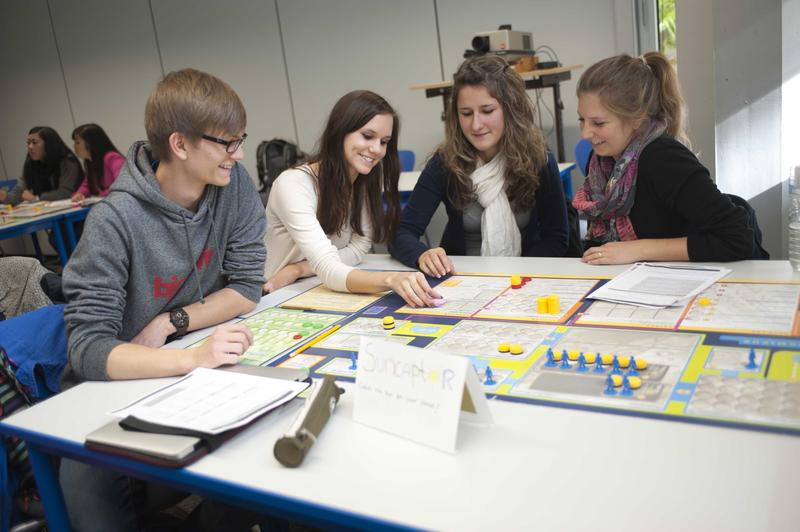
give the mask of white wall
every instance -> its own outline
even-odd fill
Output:
[[[782,25],[782,88],[781,99],[782,125],[781,168],[784,178],[789,177],[789,168],[800,165],[800,130],[798,126],[800,119],[800,0],[783,0],[781,13]],[[786,220],[788,213],[788,189],[784,186],[782,190],[783,199],[781,221]],[[786,251],[788,247],[788,238],[786,225],[784,222],[782,236],[782,251]]]
[[[759,223],[764,234],[764,246],[773,258],[785,257],[781,239],[783,219],[780,208],[782,181],[786,178],[781,168],[781,0],[713,0],[713,24],[715,80],[716,168],[717,185],[722,191],[734,193],[747,199],[757,212]]]
[[[402,122],[401,148],[415,150],[419,167],[442,137],[441,98],[426,99],[423,91],[409,91],[408,85],[450,79],[475,33],[509,22],[517,29],[533,32],[535,45],[546,44],[555,49],[564,64],[587,64],[620,51],[620,42],[630,41],[630,5],[623,0],[607,0],[589,3],[579,0],[546,1],[502,0],[490,3],[476,0],[335,0],[237,0],[222,4],[213,0],[32,0],[0,2],[0,67],[5,74],[1,80],[0,114],[5,128],[0,133],[0,156],[6,177],[17,178],[24,160],[24,135],[32,125],[52,125],[67,139],[75,126],[92,120],[102,125],[122,151],[143,135],[143,106],[150,91],[163,72],[189,66],[212,72],[231,84],[241,96],[248,111],[250,140],[245,165],[255,174],[255,147],[259,141],[279,136],[298,141],[304,150],[311,150],[332,105],[345,91],[367,87],[385,96],[398,109]],[[579,70],[562,88],[566,151],[569,157],[578,138],[574,89]],[[543,90],[543,126],[554,149],[551,92]]]
[[[714,98],[715,94],[713,22],[713,0],[689,0],[676,2],[676,18],[677,68],[683,95],[689,111],[688,115],[687,132],[692,144],[692,149],[697,155],[700,161],[708,168],[712,178],[716,176],[715,119]]]
[[[71,112],[46,0],[32,0],[24,2],[0,1],[0,73],[0,124],[0,147],[7,172],[4,178],[15,179],[20,175],[26,152],[25,137],[32,126],[52,126],[63,134],[69,134],[75,126]]]
[[[246,167],[255,177],[255,147],[259,141],[279,136],[299,141],[303,150],[311,150],[333,102],[347,91],[365,87],[381,93],[397,108],[402,120],[400,147],[416,151],[418,168],[442,137],[441,98],[427,99],[422,91],[408,91],[408,85],[450,79],[475,33],[506,23],[533,33],[535,45],[547,44],[556,50],[562,63],[589,65],[602,58],[634,49],[632,0],[494,0],[232,0],[223,4],[215,0],[4,0],[0,2],[0,115],[0,161],[3,178],[18,178],[25,157],[24,137],[31,125],[53,125],[66,139],[76,125],[92,120],[104,126],[121,150],[143,135],[143,107],[150,90],[164,71],[190,66],[209,71],[228,81],[242,97],[249,116]],[[716,150],[716,178],[721,189],[744,196],[756,207],[770,253],[782,257],[780,191],[787,164],[780,157],[781,71],[785,79],[797,61],[797,40],[783,41],[785,61],[781,64],[781,24],[797,33],[797,15],[782,15],[780,0],[679,0],[679,18],[686,3],[710,5],[711,15],[695,22],[696,34],[704,26],[713,43],[677,40],[681,64],[699,58],[703,69],[680,74],[688,95],[695,88],[715,87],[711,104],[707,94],[690,107],[690,127],[704,161],[712,167],[712,144]],[[575,86],[580,70],[562,86],[566,151],[569,158],[578,139]],[[551,117],[543,107],[543,127],[555,149]],[[541,100],[552,110],[552,92],[544,89]],[[786,10],[796,12],[798,0],[782,0]],[[710,143],[712,105],[716,138]],[[782,150],[787,158],[793,147]]]
[[[248,140],[245,146],[245,164],[252,177],[256,177],[255,153],[258,141],[280,136],[296,142],[294,124],[275,4],[271,1],[241,0],[222,3],[216,0],[152,0],[152,10],[163,68],[167,72],[187,67],[195,68],[214,74],[229,83],[241,98],[248,115]],[[148,93],[155,83],[145,88]],[[138,112],[142,114],[144,103]]]

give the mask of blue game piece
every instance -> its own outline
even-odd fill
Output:
[[[606,383],[606,388],[604,392],[605,395],[617,395],[615,388],[613,379],[610,374],[607,376]]]
[[[586,364],[586,360],[584,355],[583,352],[581,352],[578,359],[578,364],[577,371],[584,372],[588,371],[588,368]]]
[[[600,353],[596,353],[596,358],[595,367],[593,371],[596,373],[603,373],[606,371],[605,370],[602,363],[602,359]]]
[[[487,364],[484,375],[485,375],[485,377],[484,384],[488,386],[493,386],[497,384],[497,383],[493,378],[493,372],[490,365]]]
[[[623,388],[621,392],[621,395],[626,396],[632,396],[633,394],[633,390],[631,389],[629,381],[627,376],[623,377]]]
[[[571,367],[569,363],[568,354],[566,350],[562,350],[562,357],[560,367],[562,369],[568,369]]]
[[[553,348],[548,348],[547,352],[546,353],[547,360],[545,364],[544,363],[545,367],[556,367],[557,365],[554,359],[554,355],[552,349]]]
[[[758,368],[758,365],[755,360],[756,358],[756,354],[754,348],[751,348],[749,352],[748,358],[748,362],[745,367],[748,369],[754,370]]]
[[[628,376],[638,376],[639,374],[638,370],[636,368],[636,361],[634,356],[631,356],[629,369],[627,373]]]
[[[356,370],[357,368],[357,359],[356,352],[351,352],[350,356],[351,360],[351,364],[349,368],[351,370]]]
[[[622,373],[617,355],[614,355],[613,359],[612,366],[613,369],[611,370],[610,374],[619,374],[621,375]]]

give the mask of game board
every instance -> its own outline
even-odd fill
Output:
[[[0,205],[0,214],[8,222],[31,218],[42,215],[50,214],[72,208],[73,204],[68,200],[66,201],[49,202],[43,201],[29,203],[25,202],[13,207],[9,205]]]
[[[342,326],[318,342],[287,342],[260,357],[274,365],[309,368],[313,375],[333,374],[345,379],[354,379],[357,368],[357,345],[362,335],[379,336],[411,345],[469,357],[488,395],[496,399],[788,433],[800,436],[800,338],[797,333],[800,284],[785,283],[719,282],[683,307],[659,310],[589,301],[585,297],[605,279],[532,276],[521,288],[511,289],[508,276],[459,274],[443,280],[436,288],[447,300],[442,307],[419,309],[407,308],[397,295],[376,296],[357,311],[321,313],[298,311],[304,316],[327,316],[327,323]],[[537,315],[536,300],[541,294],[558,294],[562,303],[558,314]],[[519,354],[500,350],[501,344],[517,344]],[[394,316],[394,328],[384,329],[382,317]],[[623,385],[614,385],[612,373],[618,373]],[[626,376],[629,385],[639,379],[639,388],[624,385]],[[260,335],[261,350],[270,342]],[[492,379],[486,384],[487,367],[491,368]],[[258,327],[252,317],[247,324]],[[303,353],[290,356],[299,347]],[[647,366],[631,370],[636,364]]]
[[[345,312],[351,313],[356,312],[380,298],[384,294],[359,294],[335,292],[321,285],[319,285],[293,298],[281,305],[282,307],[287,308],[310,310],[327,310]]]
[[[278,308],[268,308],[241,321],[253,331],[254,337],[254,343],[240,359],[240,364],[251,365],[264,365],[302,343],[306,342],[328,327],[341,320],[344,316],[337,314],[330,314]],[[204,339],[189,346],[194,347],[203,343]]]

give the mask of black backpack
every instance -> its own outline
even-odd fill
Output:
[[[262,194],[268,193],[274,181],[280,173],[298,163],[305,156],[294,143],[280,138],[275,138],[270,140],[261,142],[257,148],[257,169],[260,186],[259,192]]]

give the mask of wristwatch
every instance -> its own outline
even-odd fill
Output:
[[[169,311],[169,317],[170,323],[176,328],[176,332],[172,335],[173,339],[179,339],[185,335],[189,326],[189,315],[183,308],[180,308]]]

